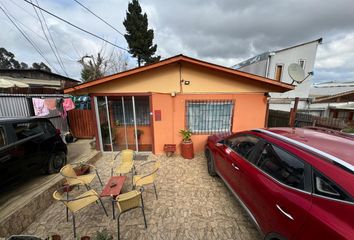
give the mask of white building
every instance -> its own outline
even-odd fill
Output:
[[[298,109],[307,109],[310,101],[310,90],[312,83],[312,77],[311,75],[304,81],[300,84],[294,83],[288,73],[288,66],[293,63],[298,63],[304,70],[306,76],[314,71],[314,67],[318,45],[322,43],[322,38],[316,40],[279,50],[266,52],[251,58],[238,64],[233,66],[232,68],[246,72],[262,76],[289,84],[293,84],[297,87],[294,90],[279,94],[280,93],[270,93],[271,96],[270,101],[270,109],[288,111],[293,107],[295,96],[300,98]]]

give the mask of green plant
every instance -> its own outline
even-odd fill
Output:
[[[342,130],[343,132],[348,133],[354,133],[354,128],[346,128]]]
[[[191,141],[192,132],[190,130],[182,129],[178,132],[182,135],[182,138],[183,142],[187,142]]]
[[[109,233],[107,229],[103,229],[102,231],[97,231],[95,236],[94,236],[93,240],[113,240],[113,236]]]

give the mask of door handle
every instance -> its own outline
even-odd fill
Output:
[[[2,163],[7,161],[11,159],[11,156],[10,155],[6,155],[6,156],[0,158],[0,162]]]
[[[233,162],[232,165],[236,170],[239,170],[239,166],[238,168]]]
[[[290,214],[285,211],[277,204],[276,205],[277,209],[283,214],[287,217],[292,220],[294,220],[294,219]]]

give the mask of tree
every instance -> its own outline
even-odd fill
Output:
[[[28,65],[27,64],[22,62],[20,63],[15,59],[15,55],[11,52],[8,51],[4,48],[0,48],[0,69],[27,69],[28,67]]]
[[[157,49],[157,45],[153,44],[154,32],[152,29],[148,29],[148,19],[146,13],[142,14],[142,10],[138,1],[139,0],[132,0],[128,5],[128,10],[126,14],[126,19],[122,22],[126,29],[127,33],[124,35],[129,47],[129,52],[133,57],[137,58],[139,68],[142,63],[149,64],[160,60],[160,56],[153,56]]]
[[[0,69],[29,69],[28,64],[24,63],[25,62],[20,62],[15,59],[15,55],[12,52],[8,51],[4,48],[0,48]],[[38,63],[34,62],[32,65],[31,69],[37,69],[46,71],[51,72],[51,70],[46,64],[42,62]]]
[[[82,71],[81,72],[81,77],[83,81],[91,81],[99,78],[104,76],[103,74],[105,70],[106,66],[106,61],[104,61],[104,58],[100,55],[102,54],[98,52],[97,57],[87,55],[83,56],[79,62],[83,67]]]
[[[50,72],[51,72],[51,70],[46,64],[42,62],[38,63],[34,62],[32,65],[32,69],[36,69],[45,71]]]

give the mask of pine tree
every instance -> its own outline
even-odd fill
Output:
[[[146,13],[142,14],[142,10],[138,1],[139,0],[132,0],[128,5],[128,10],[126,14],[126,19],[122,22],[126,29],[127,33],[124,35],[129,47],[129,52],[133,57],[137,58],[139,68],[142,63],[149,64],[160,60],[160,56],[153,56],[157,49],[157,45],[153,44],[154,32],[152,29],[148,29],[148,19]]]

